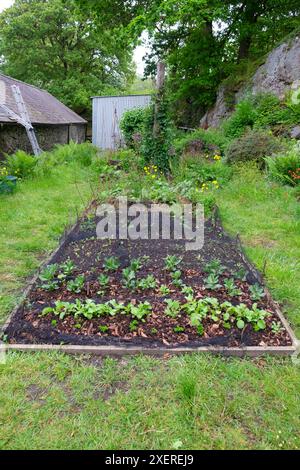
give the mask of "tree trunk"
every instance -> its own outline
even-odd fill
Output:
[[[157,79],[156,81],[157,93],[155,101],[154,121],[153,128],[153,136],[157,138],[160,132],[160,127],[158,119],[158,117],[160,110],[160,102],[162,98],[163,89],[164,89],[165,78],[166,66],[164,62],[160,61],[159,61],[157,65]]]
[[[262,5],[255,0],[249,0],[244,3],[242,8],[244,12],[242,16],[243,24],[240,34],[239,46],[238,57],[238,62],[244,59],[248,58],[253,36],[253,29],[257,22],[261,12]],[[243,27],[245,28],[243,31]]]

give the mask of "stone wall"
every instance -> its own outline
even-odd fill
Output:
[[[79,125],[35,126],[36,135],[41,149],[45,151],[51,150],[55,144],[67,144],[72,140],[77,143],[81,143],[85,141],[86,133],[86,125],[77,124]],[[13,124],[0,124],[0,159],[6,153],[10,154],[19,149],[23,150],[29,153],[32,153],[32,149],[27,136],[25,128],[19,125]]]

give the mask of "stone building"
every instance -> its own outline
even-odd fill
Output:
[[[34,127],[40,148],[45,151],[52,149],[55,144],[67,144],[72,140],[78,143],[84,142],[86,137],[86,121],[46,91],[4,75],[0,73],[0,158],[6,153],[10,154],[20,149],[32,154],[32,149],[24,127],[18,124],[8,116],[1,104],[3,104],[13,112],[19,114],[18,109],[10,86],[14,85],[18,86],[21,92],[29,114],[32,123]]]

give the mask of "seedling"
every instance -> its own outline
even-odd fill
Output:
[[[74,280],[69,281],[67,285],[67,290],[70,292],[75,293],[79,293],[83,290],[85,281],[85,279],[84,275],[79,275],[81,276],[77,276]]]
[[[198,325],[197,329],[197,333],[199,336],[203,336],[204,334],[204,328],[202,324],[201,324],[199,325]]]
[[[100,332],[105,334],[106,333],[109,331],[109,327],[106,325],[101,325],[100,324],[99,329]]]
[[[138,288],[144,290],[151,289],[155,289],[157,286],[157,282],[153,275],[150,275],[145,278],[138,281]]]
[[[253,284],[255,285],[250,286],[249,291],[250,289],[251,296],[251,300],[256,301],[258,301],[265,297],[265,293],[263,288],[258,284]]]
[[[139,258],[131,260],[129,267],[129,269],[135,272],[135,273],[141,269],[142,267],[142,262],[141,258]]]
[[[233,274],[234,278],[245,282],[247,279],[248,272],[247,271],[242,265],[238,265],[238,270],[234,273]]]
[[[123,279],[123,284],[125,288],[133,290],[135,289],[137,285],[136,274],[132,269],[128,267],[129,268],[125,268],[122,273]]]
[[[56,264],[51,264],[53,265],[48,265],[42,272],[39,276],[39,278],[42,282],[41,288],[48,291],[53,291],[59,288],[57,280],[55,280],[55,277],[57,273],[58,269],[58,265]]]
[[[108,276],[104,274],[100,274],[99,278],[98,276],[98,281],[100,286],[105,288],[108,287],[110,280],[109,276]]]
[[[226,269],[226,267],[222,266],[220,261],[217,259],[215,259],[205,265],[204,272],[208,273],[210,275],[212,274],[219,277],[219,276],[223,274],[223,273]]]
[[[274,334],[278,334],[283,330],[282,326],[280,322],[277,322],[273,321],[271,327],[272,331]]]
[[[151,314],[152,308],[151,304],[150,303],[146,301],[147,302],[141,303],[137,306],[133,305],[134,304],[129,304],[128,309],[132,316],[133,317],[144,322],[146,317],[150,314]]]
[[[176,333],[181,334],[179,333],[184,333],[185,329],[185,328],[180,326],[176,326],[173,331]]]
[[[181,310],[181,306],[179,301],[174,300],[170,299],[166,299],[165,302],[167,304],[167,308],[165,310],[165,314],[170,317],[172,318],[176,318],[179,314]]]
[[[156,328],[152,328],[151,330],[151,334],[154,335],[155,335],[159,332],[158,331]]]
[[[164,285],[161,285],[160,288],[160,293],[164,296],[166,296],[170,294],[170,290],[168,286]]]
[[[139,322],[138,320],[133,320],[129,325],[130,332],[134,332],[138,330]]]
[[[205,288],[209,290],[217,290],[221,288],[222,287],[219,283],[219,279],[217,275],[215,274],[211,274],[205,279],[204,284]]]
[[[61,268],[63,275],[67,276],[71,276],[73,273],[75,269],[75,266],[73,262],[74,261],[68,260],[63,264],[62,263]]]
[[[194,294],[194,292],[193,288],[189,286],[183,285],[182,288],[181,292],[185,295],[188,297],[186,298],[193,298]]]
[[[172,282],[175,287],[182,287],[183,283],[182,279],[181,281],[182,272],[178,270],[171,273]]]
[[[120,266],[120,261],[115,257],[109,257],[105,259],[103,265],[104,270],[108,272],[113,272],[118,270]]]
[[[234,279],[228,279],[224,281],[224,285],[226,289],[228,296],[231,297],[240,296],[242,293],[240,289],[235,285]]]
[[[165,261],[165,269],[169,271],[173,271],[176,270],[179,265],[182,261],[182,258],[178,257],[174,255],[170,255],[166,257],[164,261]]]

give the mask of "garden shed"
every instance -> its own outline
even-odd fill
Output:
[[[123,141],[119,125],[125,111],[135,108],[143,108],[149,106],[151,99],[151,95],[129,95],[125,96],[121,96],[93,97],[93,144],[102,149],[109,149],[114,150],[122,146]]]
[[[5,109],[9,108],[14,114],[19,114],[17,105],[12,90],[13,85],[17,86],[20,90],[31,121],[34,127],[39,145],[43,151],[51,150],[55,144],[67,144],[72,140],[78,143],[84,142],[86,137],[86,121],[46,91],[7,76],[0,73],[0,157],[7,153],[12,153],[19,149],[32,153],[32,148],[27,136],[25,128],[10,117]]]

